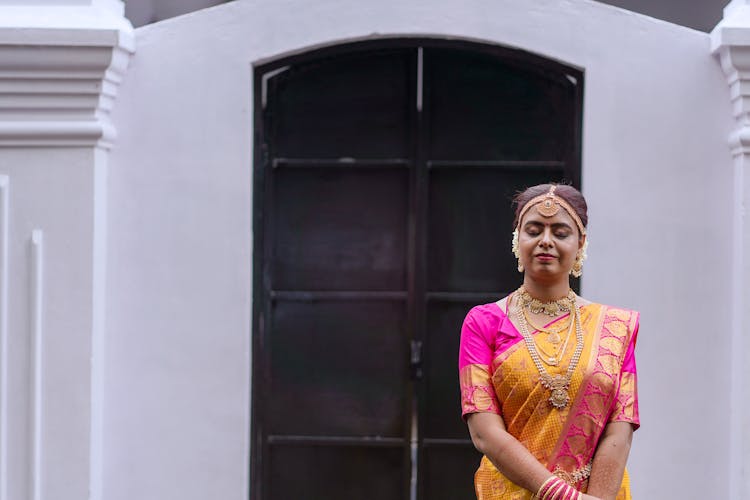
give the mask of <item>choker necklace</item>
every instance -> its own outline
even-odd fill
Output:
[[[533,313],[541,313],[552,317],[556,317],[564,313],[570,312],[574,308],[576,297],[574,290],[569,290],[568,294],[564,297],[548,302],[544,302],[538,299],[532,297],[522,284],[517,293],[521,307],[529,309]]]
[[[576,347],[565,374],[561,375],[552,375],[547,372],[543,365],[535,343],[529,331],[525,316],[523,312],[523,301],[520,300],[516,312],[516,316],[519,329],[532,359],[540,375],[540,384],[551,392],[548,402],[555,408],[559,410],[564,409],[570,401],[569,389],[573,374],[579,362],[584,346],[583,332],[580,319],[580,312],[575,305],[575,294],[573,293],[571,320],[575,324],[576,336]],[[517,296],[521,297],[524,291],[521,287]]]

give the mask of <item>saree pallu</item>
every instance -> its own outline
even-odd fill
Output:
[[[638,327],[638,312],[590,303],[581,308],[581,324],[584,335],[584,347],[578,364],[572,376],[569,391],[571,402],[560,411],[549,404],[550,392],[541,385],[539,373],[519,332],[497,303],[474,307],[466,317],[462,330],[459,363],[463,416],[477,412],[491,412],[501,416],[508,432],[521,442],[547,469],[560,475],[573,474],[582,470],[592,461],[600,437],[607,423],[618,421],[629,422],[637,428],[639,423],[634,350]],[[524,500],[532,498],[533,493],[513,483],[502,475],[485,456],[482,460],[475,476],[475,489],[478,500]],[[551,375],[565,374],[574,350],[574,338],[557,367],[544,366]],[[628,474],[626,470],[617,500],[631,500]],[[583,492],[587,492],[587,479],[573,484]],[[545,336],[534,333],[536,342],[545,348]]]

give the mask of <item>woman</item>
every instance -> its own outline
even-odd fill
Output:
[[[638,312],[588,302],[570,290],[569,276],[580,276],[586,248],[587,205],[581,193],[571,186],[543,184],[529,188],[515,197],[515,226],[513,247],[524,284],[507,297],[495,303],[476,306],[468,314],[462,327],[459,362],[463,412],[475,447],[484,454],[475,477],[475,491],[479,500],[541,499],[546,500],[622,500],[631,498],[626,466],[633,431],[639,426],[634,349],[638,326]]]

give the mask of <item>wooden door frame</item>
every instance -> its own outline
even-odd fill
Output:
[[[319,59],[385,49],[403,49],[434,48],[459,49],[491,56],[506,64],[510,63],[541,74],[565,72],[578,79],[575,98],[575,119],[573,147],[565,161],[572,184],[581,190],[581,139],[583,112],[583,70],[522,50],[486,43],[456,39],[421,37],[401,37],[359,41],[322,47],[254,65],[253,166],[253,202],[252,206],[253,260],[252,308],[251,327],[252,336],[250,465],[250,499],[261,500],[269,468],[262,465],[268,456],[268,446],[263,441],[264,424],[260,401],[270,381],[269,356],[266,339],[267,331],[261,317],[270,318],[270,301],[265,292],[264,280],[269,274],[269,263],[264,260],[270,241],[264,237],[272,214],[266,213],[272,191],[266,171],[268,159],[264,146],[265,140],[263,117],[264,107],[264,75],[288,66],[313,62]],[[409,248],[409,252],[416,252],[418,258],[409,258],[409,280],[415,284],[407,307],[410,315],[417,310],[418,317],[409,317],[415,326],[411,340],[425,341],[426,319],[421,307],[414,304],[415,296],[424,297],[425,291],[426,259],[425,234],[417,234],[415,240],[423,243],[420,248]],[[411,145],[415,160],[411,183],[418,183],[417,172],[426,165],[424,113],[418,113],[413,122]],[[415,195],[410,210],[422,223],[415,231],[426,232],[427,200],[427,187],[424,181],[412,187]],[[412,396],[417,402],[417,418],[424,421],[424,384],[416,384]],[[420,483],[419,488],[421,498],[425,489]],[[420,456],[422,448],[420,435]]]

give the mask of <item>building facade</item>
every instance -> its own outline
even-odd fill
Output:
[[[437,498],[443,476],[470,474],[449,461],[468,454],[458,415],[437,420],[454,390],[442,369],[451,352],[450,330],[469,303],[511,289],[514,274],[506,274],[511,229],[502,223],[507,190],[552,176],[579,184],[589,203],[591,247],[580,289],[591,300],[638,309],[642,314],[638,352],[642,427],[636,434],[629,464],[636,498],[745,498],[749,495],[750,427],[746,332],[750,331],[747,249],[750,230],[743,208],[750,193],[744,170],[748,153],[746,48],[750,46],[748,2],[734,0],[711,35],[589,1],[384,1],[353,8],[346,2],[236,1],[133,30],[119,0],[13,2],[0,2],[0,365],[0,499],[222,499],[271,498],[285,487],[284,464],[311,478],[366,462],[385,477],[399,473],[393,495]],[[334,319],[348,315],[366,350],[352,371],[324,346],[349,344],[352,333]],[[471,264],[491,261],[495,251],[504,252],[487,280]],[[488,216],[476,200],[497,203],[497,235]],[[320,358],[346,376],[332,383]],[[353,405],[326,414],[319,402]],[[349,387],[349,399],[332,394],[330,387]]]

